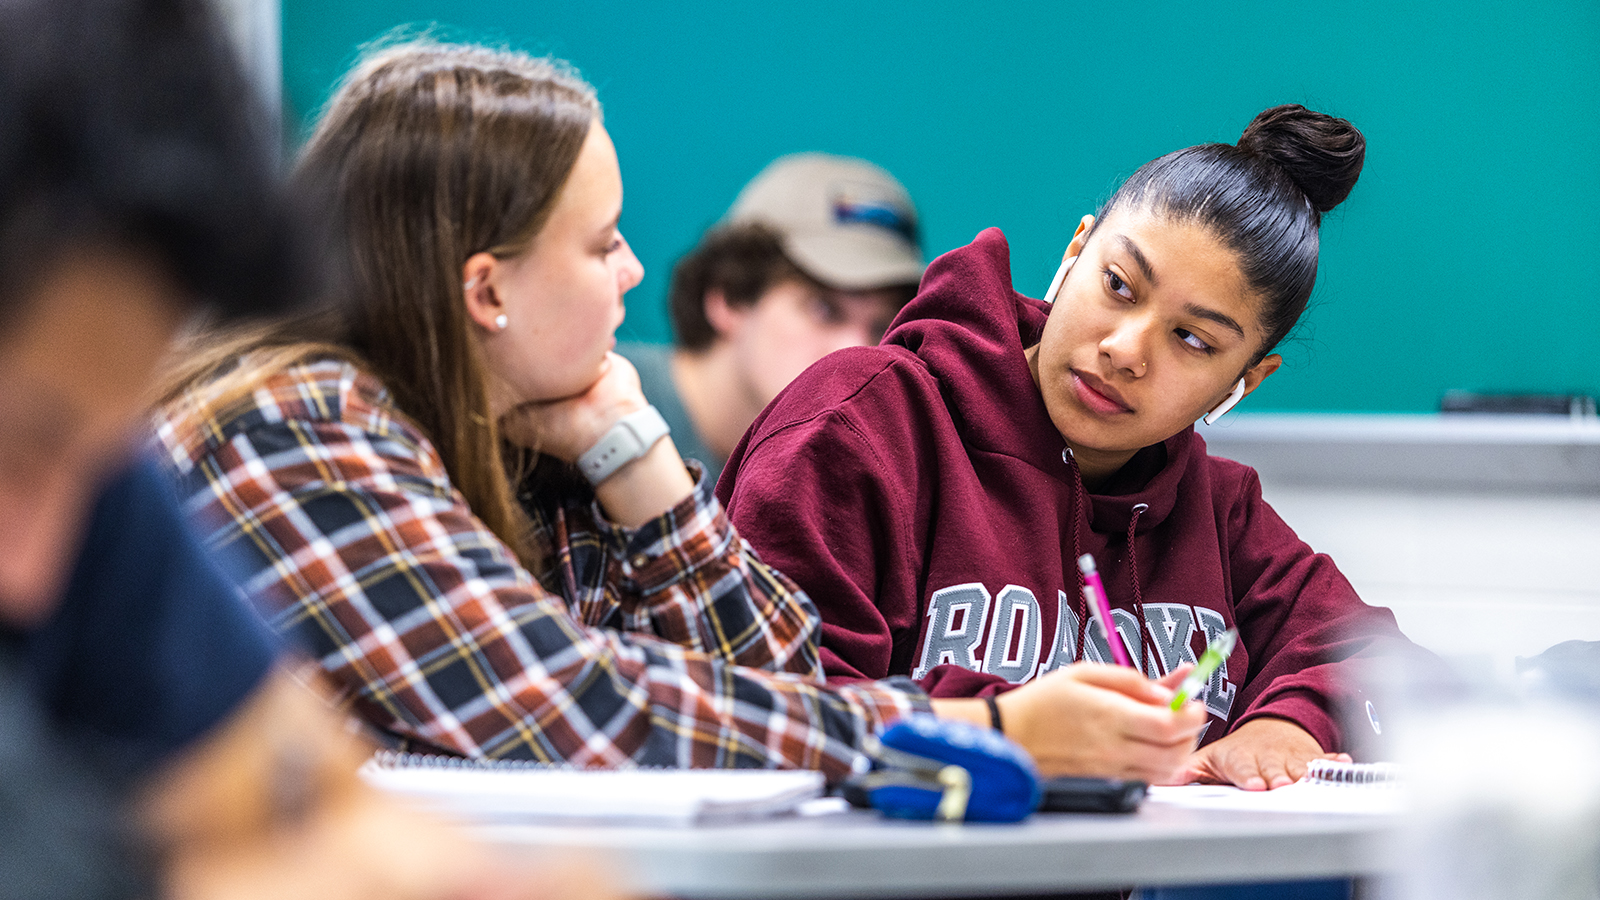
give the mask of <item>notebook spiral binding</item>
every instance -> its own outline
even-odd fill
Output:
[[[622,819],[680,823],[722,821],[787,814],[806,801],[821,794],[825,786],[820,771],[755,769],[713,770],[644,766],[614,769],[583,767],[530,760],[475,759],[392,750],[379,750],[361,767],[360,774],[375,787],[405,795],[470,821],[490,823],[561,819]]]
[[[555,770],[584,774],[602,774],[615,771],[692,771],[677,767],[653,765],[639,765],[613,768],[581,766],[566,762],[547,762],[531,759],[473,758],[426,752],[379,749],[369,758],[372,764],[383,769],[416,769],[489,770],[533,770],[546,771]],[[763,769],[721,770],[747,772],[772,771]]]
[[[1309,762],[1305,779],[1309,783],[1329,785],[1392,785],[1401,781],[1401,768],[1393,763],[1355,763],[1332,760],[1317,759]]]
[[[499,770],[534,769],[538,770],[561,769],[575,771],[584,771],[568,764],[542,762],[535,760],[513,759],[483,759],[391,750],[379,750],[373,754],[372,763],[384,769],[426,768],[432,769]]]

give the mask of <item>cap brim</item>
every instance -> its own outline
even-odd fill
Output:
[[[834,228],[826,232],[790,233],[783,238],[784,249],[794,263],[810,276],[835,289],[853,291],[870,290],[919,283],[925,266],[918,253],[907,241],[874,227],[844,229]]]

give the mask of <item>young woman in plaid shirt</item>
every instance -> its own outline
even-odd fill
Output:
[[[212,545],[242,558],[251,590],[273,623],[313,654],[366,720],[406,744],[471,756],[518,757],[600,766],[811,767],[842,777],[866,733],[932,703],[906,679],[836,687],[822,684],[814,605],[786,578],[762,564],[730,525],[699,470],[687,467],[653,420],[632,365],[612,352],[624,295],[643,274],[617,227],[623,197],[617,160],[591,88],[556,63],[474,47],[409,44],[380,52],[352,71],[309,142],[297,178],[306,196],[329,202],[330,244],[348,252],[332,303],[314,317],[242,335],[209,337],[189,358],[159,422],[159,441]],[[1086,694],[1116,714],[1107,747],[1156,768],[1177,765],[1201,724],[1157,710],[1163,690],[1129,671],[1086,677],[1068,674],[1030,686],[1032,742],[1081,741],[1082,721],[1069,712]],[[939,713],[987,720],[982,700],[939,700]]]

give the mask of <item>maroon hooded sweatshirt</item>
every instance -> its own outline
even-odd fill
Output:
[[[1390,610],[1365,605],[1328,556],[1312,552],[1264,501],[1256,472],[1240,463],[1210,456],[1193,427],[1138,452],[1098,493],[1087,493],[1029,371],[1023,350],[1039,341],[1050,307],[1013,291],[1005,236],[993,228],[929,266],[918,295],[902,312],[880,346],[837,351],[807,370],[760,415],[730,458],[718,490],[735,525],[768,562],[794,579],[815,601],[823,619],[823,659],[829,679],[856,680],[910,674],[934,697],[990,695],[1078,660],[1112,661],[1103,632],[1089,621],[1076,557],[1092,552],[1107,590],[1117,631],[1135,664],[1154,678],[1196,658],[1208,641],[1232,626],[1242,638],[1203,694],[1211,716],[1204,738],[1214,740],[1251,718],[1268,715],[1297,722],[1328,751],[1344,747],[1337,714],[1358,694],[1350,668],[1355,658],[1417,649],[1400,635]]]

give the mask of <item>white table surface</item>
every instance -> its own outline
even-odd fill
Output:
[[[651,827],[593,824],[483,826],[478,832],[491,841],[564,853],[578,849],[608,861],[620,878],[646,892],[701,898],[920,897],[1045,893],[1133,886],[1284,881],[1379,875],[1394,868],[1391,837],[1399,822],[1392,816],[1193,809],[1149,803],[1132,815],[1040,814],[1015,825],[946,825],[888,820],[873,812],[851,810],[824,816],[775,819],[719,826]]]

